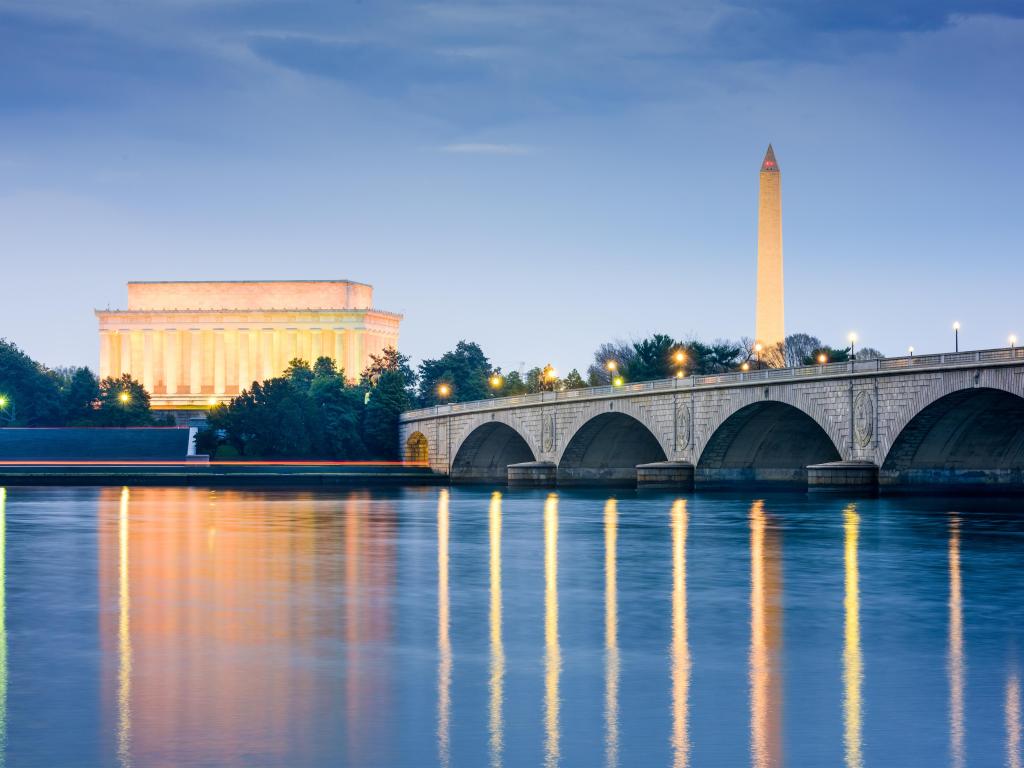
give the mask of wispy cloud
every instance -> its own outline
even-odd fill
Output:
[[[454,154],[489,155],[518,156],[525,156],[535,154],[536,149],[532,146],[512,144],[482,143],[457,143],[445,145],[439,149],[443,152]]]

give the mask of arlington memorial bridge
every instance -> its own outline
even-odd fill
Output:
[[[638,484],[642,486],[711,487],[742,483],[907,489],[954,485],[965,489],[1024,490],[1024,348],[1006,348],[697,376],[448,404],[404,413],[400,422],[406,460],[425,463],[455,483],[502,483],[532,485]]]

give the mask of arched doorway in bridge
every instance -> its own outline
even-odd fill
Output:
[[[657,439],[645,425],[631,416],[617,412],[607,412],[599,415],[589,420],[572,436],[563,453],[557,469],[557,481],[559,485],[636,484],[636,466],[640,464],[663,461],[667,458]]]
[[[776,401],[762,401],[744,407],[726,419],[711,436],[698,461],[695,471],[695,479],[699,484],[728,486],[734,483],[754,483],[806,485],[808,465],[841,460],[839,452],[827,434],[814,419],[796,407]]]
[[[509,464],[535,461],[535,457],[526,440],[514,429],[499,421],[492,421],[479,426],[468,435],[456,453],[451,468],[451,481],[463,483],[507,483],[507,468]]]
[[[425,435],[418,431],[410,435],[405,445],[405,449],[404,458],[406,462],[425,465],[429,463],[429,444]]]
[[[888,485],[903,486],[947,484],[962,486],[975,486],[980,489],[1003,488],[1024,489],[1024,398],[1001,390],[986,388],[973,388],[948,394],[922,409],[902,430],[890,448],[879,473],[880,482]]]

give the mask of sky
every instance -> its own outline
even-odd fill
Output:
[[[98,365],[96,308],[124,308],[129,280],[349,279],[373,284],[378,308],[405,313],[399,347],[415,361],[438,356],[461,339],[475,341],[505,371],[551,362],[561,371],[586,367],[599,343],[659,333],[707,339],[753,336],[758,172],[768,142],[773,143],[782,173],[787,332],[807,332],[840,346],[850,331],[888,355],[952,349],[952,322],[961,322],[961,349],[1003,346],[1011,332],[1024,336],[1020,281],[1024,256],[1024,4],[1016,0],[619,0],[451,2],[200,0],[0,0],[0,334],[48,365]]]

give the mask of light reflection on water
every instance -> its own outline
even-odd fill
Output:
[[[424,489],[324,492],[10,488],[0,494],[0,753],[9,765],[319,765],[782,766],[1022,766],[1019,659],[1024,623],[1024,511],[1020,502],[862,499],[793,495],[750,496]]]

